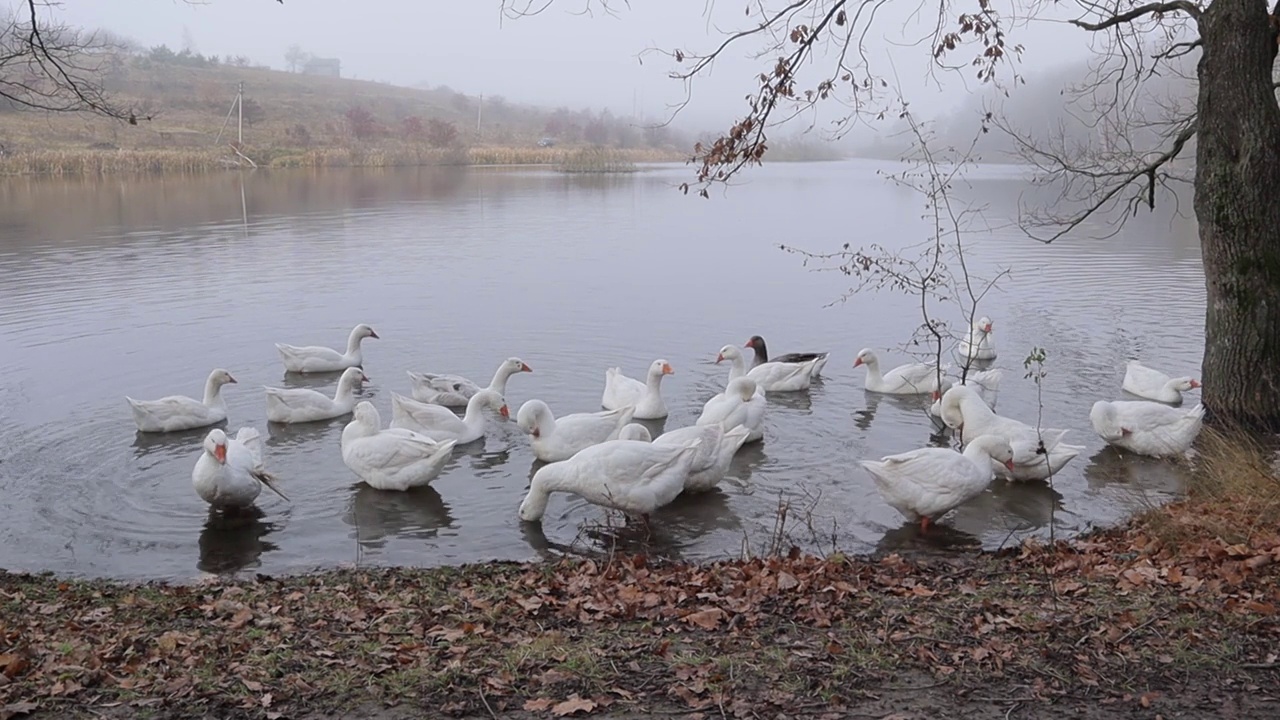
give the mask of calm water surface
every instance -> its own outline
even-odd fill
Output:
[[[848,277],[805,267],[777,243],[830,252],[844,243],[904,246],[927,238],[920,197],[876,177],[877,163],[857,161],[754,169],[744,183],[707,202],[674,191],[686,168],[661,168],[617,178],[579,178],[532,170],[438,170],[282,172],[185,178],[112,178],[95,182],[19,179],[0,182],[0,499],[0,567],[126,578],[190,578],[204,572],[291,572],[346,563],[436,565],[500,558],[518,559],[605,543],[602,510],[556,495],[540,528],[522,525],[515,514],[535,465],[526,439],[512,423],[491,422],[489,437],[460,451],[430,489],[385,494],[358,483],[339,458],[343,419],[301,426],[267,426],[261,385],[313,386],[329,392],[336,378],[286,378],[272,343],[342,345],[353,324],[369,322],[384,339],[365,342],[369,385],[361,392],[390,420],[390,392],[409,393],[406,370],[459,372],[485,383],[500,360],[516,354],[535,369],[511,379],[507,399],[512,411],[536,396],[560,413],[597,410],[607,366],[638,377],[655,357],[668,358],[677,372],[663,382],[671,429],[689,424],[725,382],[727,368],[711,364],[720,346],[762,333],[775,351],[831,350],[824,380],[809,393],[771,398],[765,442],[739,452],[733,472],[751,485],[682,500],[655,514],[650,550],[692,560],[731,556],[768,543],[782,502],[789,502],[787,534],[810,547],[851,551],[975,544],[994,547],[1030,534],[1072,533],[1178,494],[1183,476],[1168,463],[1117,458],[1089,429],[1087,410],[1097,398],[1118,398],[1124,360],[1138,356],[1171,372],[1198,374],[1203,321],[1203,282],[1194,224],[1169,216],[1139,217],[1117,238],[1039,245],[1011,228],[970,238],[970,261],[980,273],[1010,270],[983,309],[995,319],[1003,381],[997,411],[1035,422],[1036,385],[1023,378],[1022,359],[1034,344],[1047,348],[1050,368],[1043,389],[1045,426],[1073,428],[1069,441],[1089,446],[1050,486],[1001,484],[953,514],[935,537],[921,540],[879,496],[857,461],[935,443],[923,401],[866,394],[851,361],[860,347],[876,347],[887,367],[912,359],[902,349],[920,320],[911,298],[881,292],[830,306],[849,286]],[[170,435],[137,435],[124,396],[200,395],[205,377],[219,365],[240,381],[225,388],[231,429],[254,424],[266,437],[266,461],[293,502],[262,494],[260,516],[232,523],[209,515],[191,487],[190,472],[206,430]],[[1014,215],[1025,183],[1006,167],[974,174],[969,190],[998,225]]]

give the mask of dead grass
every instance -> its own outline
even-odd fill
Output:
[[[597,147],[588,147],[579,149],[567,154],[557,168],[560,172],[577,174],[586,173],[618,173],[635,172],[637,168],[630,158],[622,151],[613,148]]]
[[[559,164],[575,147],[537,148],[549,115],[547,110],[530,106],[485,101],[483,129],[476,131],[478,99],[445,89],[423,90],[350,79],[319,77],[256,68],[179,66],[128,61],[107,85],[119,102],[153,118],[134,125],[75,114],[0,112],[0,174],[41,174],[89,176],[125,172],[202,172],[236,166],[229,143],[237,138],[235,117],[219,137],[239,83],[244,83],[245,97],[259,110],[244,126],[244,152],[262,167],[351,167],[476,164]],[[404,131],[403,122],[412,117],[452,122],[458,133],[450,147],[433,147]],[[675,148],[636,148],[618,151],[632,162],[684,160],[684,154]],[[355,107],[366,109],[373,119],[366,136],[355,137],[345,113]]]
[[[1268,447],[1265,439],[1244,431],[1206,426],[1197,441],[1190,486],[1185,500],[1152,509],[1135,519],[1135,526],[1143,527],[1156,537],[1171,543],[1188,543],[1217,538],[1231,545],[1246,544],[1261,536],[1274,537],[1280,527],[1280,476],[1277,472],[1274,449]]]

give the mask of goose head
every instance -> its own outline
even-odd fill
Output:
[[[519,409],[517,413],[517,424],[520,429],[535,438],[539,438],[541,434],[541,426],[546,423],[546,419],[550,414],[550,408],[545,402],[537,399],[532,399],[525,402]]]
[[[226,464],[228,438],[223,430],[219,428],[215,428],[208,433],[203,443],[203,447],[204,451],[213,456],[219,464]]]
[[[872,366],[878,364],[878,359],[874,351],[868,348],[864,348],[857,353],[853,366],[855,368],[864,365]]]
[[[671,375],[675,373],[668,361],[664,359],[659,359],[652,362],[648,375],[651,378],[660,378],[665,375]]]
[[[742,357],[741,353],[737,347],[733,345],[725,345],[719,350],[715,363],[719,363],[726,360],[733,361],[741,358]]]

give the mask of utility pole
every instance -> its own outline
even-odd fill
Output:
[[[238,129],[237,134],[239,146],[243,146],[243,83],[241,80],[238,84],[237,98],[236,102],[238,110]]]
[[[477,137],[479,137],[481,133],[481,125],[483,105],[483,94],[479,94],[479,102],[477,112],[477,125],[476,129]]]

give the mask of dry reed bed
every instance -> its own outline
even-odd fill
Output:
[[[383,146],[297,149],[280,148],[246,149],[246,154],[262,167],[290,168],[377,167],[466,165],[538,165],[557,166],[568,172],[620,172],[634,169],[634,163],[653,162],[672,162],[684,159],[680,153],[672,150],[638,149],[590,149],[505,147],[441,148],[404,144]],[[233,154],[224,149],[123,149],[117,150],[65,149],[16,152],[0,156],[0,175],[92,176],[122,173],[200,173],[237,167]]]

